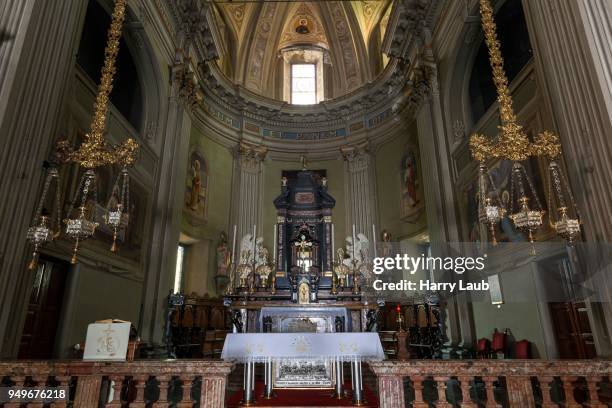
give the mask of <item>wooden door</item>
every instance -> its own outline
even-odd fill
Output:
[[[29,302],[26,318],[19,349],[18,358],[27,359],[50,359],[54,357],[53,353],[58,326],[61,315],[65,286],[69,265],[65,262],[55,259],[41,257],[36,271]]]
[[[559,357],[565,359],[588,359],[596,357],[596,351],[588,317],[586,305],[581,302],[565,302],[561,303],[550,303],[551,314],[555,331],[555,335],[559,352]]]

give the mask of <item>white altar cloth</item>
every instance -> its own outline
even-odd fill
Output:
[[[233,333],[227,335],[222,352],[221,358],[225,360],[236,360],[242,362],[260,362],[296,360],[323,360],[330,361],[381,360],[385,358],[378,333],[362,332],[350,332],[348,333]]]

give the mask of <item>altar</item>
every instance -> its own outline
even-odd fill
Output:
[[[361,365],[363,361],[379,361],[385,358],[378,334],[372,333],[232,333],[226,338],[221,358],[230,361],[242,362],[245,366],[245,401],[251,401],[253,397],[255,364],[263,364],[266,387],[265,397],[272,397],[274,388],[296,387],[305,388],[326,388],[335,389],[335,393],[339,398],[343,398],[343,363],[349,363],[351,367],[351,377],[354,402],[362,401],[362,378]]]
[[[231,316],[233,333],[227,337],[221,358],[242,362],[244,366],[244,392],[246,405],[254,400],[253,392],[256,366],[263,366],[265,389],[264,397],[272,398],[274,388],[327,388],[339,398],[344,398],[344,364],[350,364],[352,400],[358,404],[362,401],[361,364],[363,360],[384,358],[379,336],[376,332],[378,308],[385,303],[366,295],[364,289],[368,286],[372,268],[370,255],[375,253],[374,243],[353,228],[352,235],[343,240],[342,248],[334,248],[335,234],[332,215],[336,200],[327,192],[327,181],[325,170],[311,171],[305,168],[301,171],[283,172],[280,195],[273,201],[277,214],[271,251],[266,246],[254,225],[253,232],[240,238],[239,256],[232,256],[230,283],[223,300]]]

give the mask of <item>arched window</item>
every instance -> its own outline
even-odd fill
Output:
[[[520,0],[507,0],[496,14],[495,19],[497,25],[498,37],[501,44],[501,50],[504,61],[504,65],[509,81],[513,80],[532,57],[533,53],[528,34],[527,25]],[[487,46],[483,40],[476,55],[469,81],[469,96],[473,123],[476,123],[496,100],[496,90],[493,82]]]
[[[319,47],[313,46],[296,46],[282,49],[280,52],[283,58],[283,63],[284,81],[283,88],[283,99],[292,104],[301,105],[316,104],[324,100],[324,80],[323,69],[325,57],[325,50]]]
[[[98,85],[104,60],[104,54],[107,38],[107,32],[111,22],[111,17],[103,7],[95,0],[89,0],[83,31],[77,55],[77,62],[86,74]],[[135,64],[126,42],[122,38],[120,42],[120,48],[117,60],[117,70],[114,80],[113,88],[110,98],[111,102],[117,109],[138,132],[141,128],[142,114],[142,92]]]

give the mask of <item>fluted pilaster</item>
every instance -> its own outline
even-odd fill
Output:
[[[261,218],[263,202],[263,161],[267,153],[265,149],[245,143],[241,143],[235,150],[234,159],[234,172],[232,198],[232,218],[231,223],[237,224],[237,234],[239,242],[245,234],[252,234],[253,226],[256,225],[258,230],[257,235],[261,235]]]
[[[612,243],[612,190],[609,185],[612,175],[612,53],[610,46],[612,35],[612,6],[608,0],[577,1],[573,0],[550,0],[536,1],[522,0],[533,46],[538,80],[543,86],[543,92],[553,112],[553,124],[560,136],[571,183],[584,225],[584,237],[588,242]],[[612,354],[610,338],[605,326],[612,327],[612,282],[608,278],[611,269],[586,268],[590,272],[599,272],[594,278],[593,288],[597,293],[597,302],[602,302],[604,319],[598,319],[593,330],[599,354],[608,356]]]
[[[167,120],[165,124],[165,137],[158,169],[163,169],[159,174],[154,209],[152,247],[148,269],[145,280],[141,334],[145,340],[159,343],[163,342],[163,330],[165,322],[165,312],[167,305],[167,296],[170,292],[176,266],[177,249],[179,242],[181,221],[187,171],[187,160],[192,123],[191,110],[195,105],[193,84],[185,79],[187,67],[178,61],[173,68],[173,80],[167,107]]]
[[[1,357],[15,356],[21,330],[23,312],[27,306],[28,292],[32,277],[25,271],[26,251],[26,231],[36,206],[43,174],[42,163],[49,155],[51,144],[56,136],[65,94],[74,69],[76,50],[87,3],[82,1],[60,1],[4,0],[0,5],[0,101],[0,131],[2,146],[0,150],[0,227],[0,341],[3,345]]]
[[[341,149],[345,162],[345,184],[347,204],[347,234],[351,235],[353,223],[355,225],[357,233],[363,233],[372,241],[373,237],[371,237],[372,225],[377,224],[377,195],[375,183],[375,170],[374,157],[366,146],[349,146]]]

